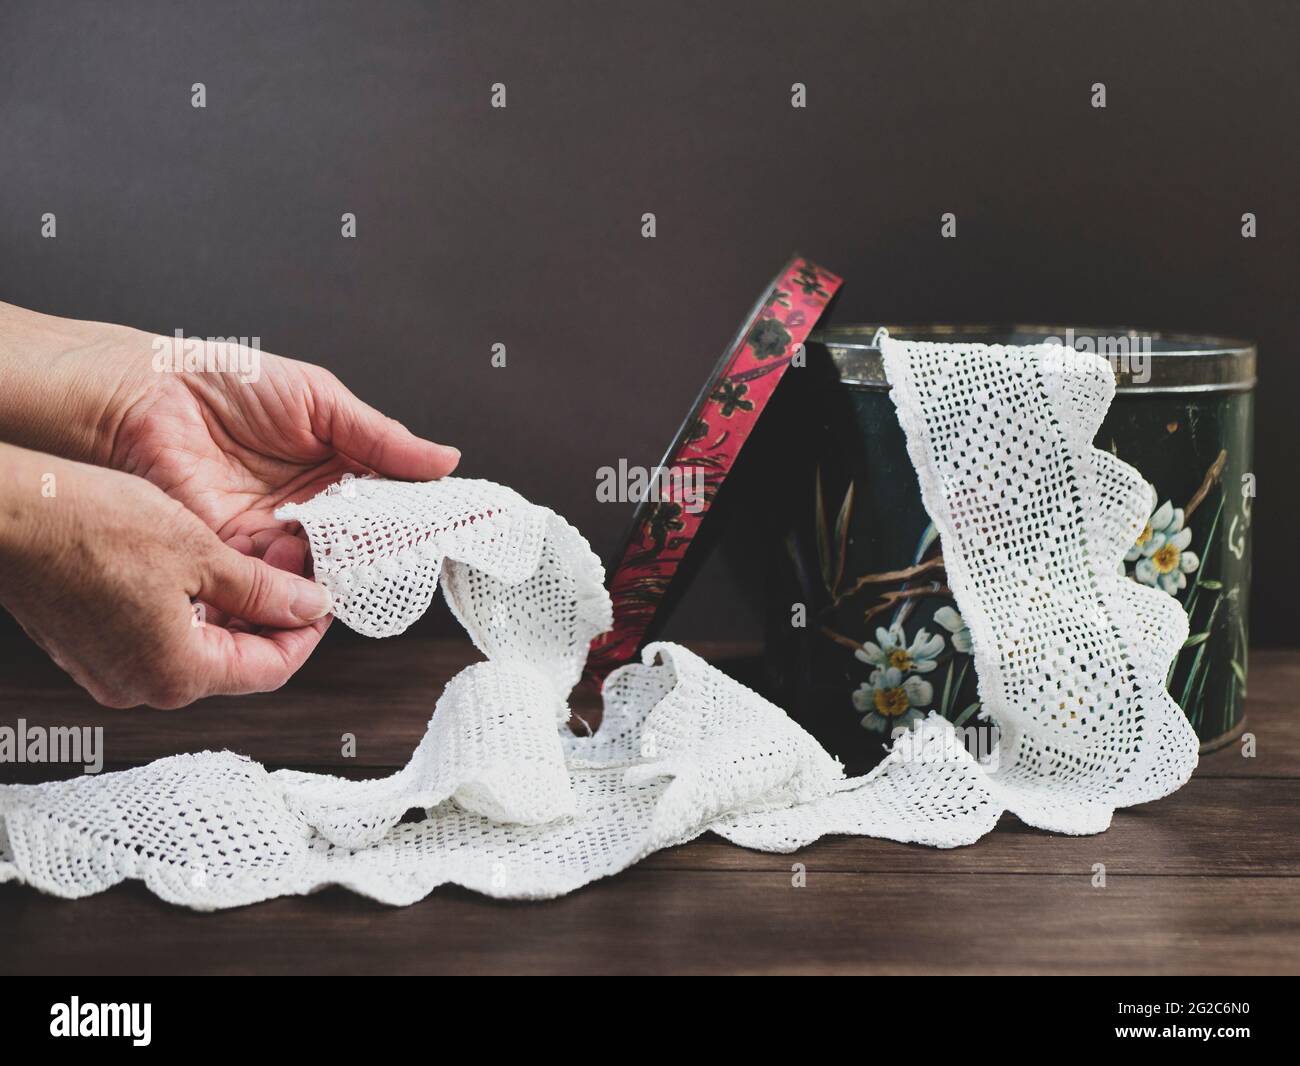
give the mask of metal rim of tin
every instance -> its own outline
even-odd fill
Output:
[[[1247,729],[1247,716],[1243,714],[1241,719],[1225,732],[1216,737],[1203,741],[1199,745],[1199,754],[1208,754],[1221,749],[1240,738]]]
[[[894,339],[956,343],[1012,344],[1023,345],[1053,341],[1091,345],[1090,350],[1109,358],[1116,371],[1116,390],[1127,394],[1232,392],[1249,391],[1256,385],[1256,347],[1252,342],[1224,337],[1113,327],[1014,325],[926,325],[883,325]],[[808,341],[828,349],[842,381],[855,386],[888,390],[881,351],[873,342],[880,324],[847,324],[814,330]]]

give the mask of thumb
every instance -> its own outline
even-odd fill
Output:
[[[203,569],[199,598],[231,616],[254,624],[282,628],[297,628],[324,617],[332,608],[331,596],[324,587],[310,580],[276,568],[255,557],[245,555],[221,544],[208,559]]]

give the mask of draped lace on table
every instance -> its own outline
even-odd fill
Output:
[[[789,852],[825,834],[859,834],[946,848],[975,842],[1008,810],[1030,825],[1069,835],[1104,831],[1117,808],[1166,796],[1186,781],[1197,761],[1195,736],[1163,684],[1169,664],[1186,637],[1186,619],[1170,596],[1119,577],[1119,563],[1150,511],[1151,491],[1136,471],[1090,444],[1114,394],[1113,374],[1104,359],[1059,346],[1012,347],[901,342],[881,339],[891,390],[929,513],[941,534],[949,584],[970,628],[983,712],[1000,730],[996,762],[979,763],[935,714],[899,738],[881,765],[863,778],[846,778],[839,763],[782,711],[681,647],[660,642],[607,679],[602,726],[589,738],[569,733],[567,700],[593,638],[612,624],[601,566],[583,538],[559,516],[496,484],[451,478],[424,484],[355,479],[278,513],[303,523],[319,580],[333,593],[337,618],[369,637],[399,634],[427,609],[438,586],[484,659],[450,681],[408,766],[389,778],[361,781],[265,768],[229,751],[179,755],[131,770],[38,785],[0,787],[0,880],[16,880],[61,897],[81,897],[136,878],[163,899],[205,911],[340,885],[387,903],[408,905],[449,881],[498,898],[557,897],[709,830],[747,848]]]

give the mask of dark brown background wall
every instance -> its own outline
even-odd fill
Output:
[[[1064,320],[1227,332],[1260,341],[1254,630],[1258,644],[1298,643],[1294,394],[1300,379],[1296,286],[1300,16],[1291,2],[1188,3],[698,2],[33,2],[0,3],[0,299],[55,313],[200,335],[259,335],[264,348],[327,364],[366,398],[422,432],[463,447],[463,473],[502,480],[571,517],[608,559],[628,517],[628,507],[595,502],[595,468],[622,458],[648,465],[657,460],[712,362],[767,279],[796,247],[847,277],[836,318],[911,321]],[[733,572],[711,562],[676,619],[673,635],[730,637],[758,631]],[[939,238],[939,215],[958,215],[958,239]],[[58,239],[40,239],[40,216],[58,214]],[[491,83],[506,83],[508,108],[489,107]],[[356,240],[338,234],[343,211],[358,216]],[[1255,212],[1260,236],[1242,239],[1240,216]],[[794,81],[807,84],[807,109],[789,106]],[[640,237],[642,212],[657,214],[657,238]],[[1107,109],[1088,105],[1095,81],[1107,85]],[[190,107],[193,82],[206,83],[207,109]],[[507,344],[507,368],[489,365],[493,343]]]

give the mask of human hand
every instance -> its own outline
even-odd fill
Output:
[[[126,327],[53,318],[0,305],[0,373],[10,382],[7,395],[0,395],[0,438],[139,475],[197,514],[225,543],[282,568],[305,573],[307,548],[294,523],[279,523],[272,513],[282,502],[306,499],[347,473],[374,473],[399,479],[430,480],[449,474],[459,461],[459,451],[421,439],[356,398],[332,373],[313,365],[249,349],[222,352],[227,365],[256,365],[256,375],[233,372],[158,372],[159,345],[173,341]]]
[[[249,383],[230,373],[155,374],[142,380],[136,396],[124,405],[108,460],[110,466],[146,478],[200,517],[224,542],[282,568],[305,573],[306,546],[295,525],[276,520],[273,511],[285,501],[308,499],[345,474],[375,473],[399,479],[431,480],[452,472],[460,456],[456,450],[422,440],[355,397],[332,373],[309,364],[260,352],[260,375]]]
[[[282,685],[303,663],[328,627],[329,595],[321,586],[224,545],[194,514],[143,479],[0,444],[0,600],[35,641],[99,702],[111,707],[150,706],[171,710],[208,695],[269,691]],[[244,620],[244,628],[224,628],[227,617]]]

